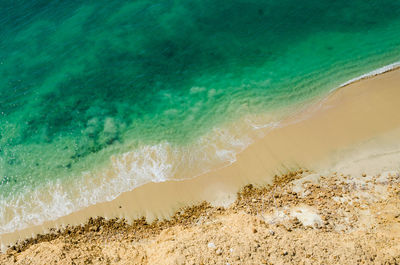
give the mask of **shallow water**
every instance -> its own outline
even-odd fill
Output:
[[[245,133],[256,123],[263,125],[276,122],[315,97],[321,96],[350,79],[383,66],[400,60],[400,1],[301,1],[290,0],[282,1],[89,1],[16,1],[6,0],[0,7],[0,233],[53,219],[94,203],[115,198],[118,194],[148,182],[191,177],[235,159],[235,155],[253,140]]]

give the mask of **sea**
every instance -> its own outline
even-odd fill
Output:
[[[2,0],[0,4],[0,234],[8,233],[61,217],[94,204],[112,200],[122,193],[151,182],[177,181],[192,178],[235,161],[237,154],[256,140],[257,130],[282,126],[281,122],[316,101],[325,98],[336,89],[357,79],[398,66],[400,61],[400,0],[338,0],[334,1],[320,0],[161,0]]]

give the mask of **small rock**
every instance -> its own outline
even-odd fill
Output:
[[[257,199],[252,199],[252,202],[255,203],[257,202]]]
[[[366,173],[364,173],[363,172],[362,177],[366,177]]]
[[[90,227],[89,230],[89,231],[94,232],[98,231],[98,227],[95,225],[94,225]]]
[[[274,234],[275,236],[275,233],[272,229],[271,231],[270,229],[269,234],[273,236]]]
[[[282,252],[283,257],[284,256],[288,255],[288,251],[283,251],[285,252]]]
[[[216,248],[216,246],[213,242],[209,242],[211,243],[208,243],[207,247],[208,245],[208,248],[214,248],[212,249]]]
[[[222,250],[221,249],[217,249],[216,252],[217,255],[222,255]]]

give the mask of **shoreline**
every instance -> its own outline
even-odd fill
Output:
[[[67,224],[78,225],[86,222],[89,217],[100,216],[107,218],[124,218],[130,221],[144,216],[150,221],[156,218],[167,218],[173,215],[175,211],[182,207],[208,201],[215,205],[227,206],[235,200],[237,190],[243,186],[250,183],[257,185],[271,184],[274,175],[287,172],[300,166],[320,170],[333,167],[332,157],[343,155],[356,146],[368,140],[376,142],[394,142],[400,134],[397,130],[400,126],[396,113],[400,113],[400,108],[396,104],[396,99],[400,98],[400,92],[392,85],[400,82],[400,71],[398,67],[376,75],[362,78],[346,85],[346,89],[337,89],[326,98],[318,110],[314,112],[312,107],[288,120],[288,125],[267,132],[265,136],[248,147],[237,155],[237,161],[232,164],[192,179],[181,181],[170,181],[158,183],[148,183],[132,191],[123,193],[116,200],[97,204],[54,221],[50,221],[38,226],[32,227],[11,233],[0,235],[0,240],[3,247],[20,239],[24,239],[47,231],[51,228],[60,228]],[[306,117],[300,121],[295,121],[300,117]],[[369,116],[368,120],[362,117]],[[394,134],[389,136],[384,134]]]
[[[375,76],[389,72],[394,71],[400,68],[400,62],[394,62],[394,63],[387,65],[384,66],[369,72],[365,74],[363,74],[357,77],[345,82],[338,87],[334,89],[331,90],[331,92],[336,91],[334,90],[339,89],[347,86],[352,84],[366,79],[375,77]]]
[[[331,175],[322,175],[306,170],[299,170],[274,178],[273,185],[257,187],[250,185],[241,188],[234,203],[227,207],[213,206],[206,202],[181,209],[168,220],[155,221],[149,224],[143,217],[129,224],[124,220],[118,219],[90,218],[84,225],[69,227],[30,239],[13,246],[0,256],[0,263],[5,264],[118,264],[242,264],[243,262],[255,264],[312,264],[316,263],[343,264],[365,263],[370,264],[397,264],[400,260],[400,246],[396,243],[400,238],[400,216],[398,212],[400,175],[398,171],[391,171],[376,175],[353,176],[335,173]]]

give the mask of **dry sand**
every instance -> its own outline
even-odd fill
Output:
[[[113,251],[126,249],[126,255],[119,253],[121,264],[139,263],[140,258],[151,264],[158,264],[156,258],[160,257],[161,264],[173,264],[174,259],[200,262],[204,254],[204,262],[222,264],[222,258],[227,258],[225,249],[214,257],[211,250],[200,245],[200,241],[209,238],[219,238],[224,249],[230,241],[238,248],[243,245],[239,263],[256,263],[269,256],[251,256],[256,254],[246,248],[256,238],[263,251],[276,257],[275,264],[287,260],[289,253],[279,257],[278,247],[293,246],[297,253],[308,255],[305,251],[311,246],[317,250],[311,257],[321,261],[327,257],[334,263],[343,258],[347,263],[358,257],[367,257],[363,253],[379,256],[379,262],[384,261],[381,250],[393,247],[392,254],[385,256],[395,258],[398,254],[396,234],[386,234],[381,230],[374,234],[369,230],[355,230],[349,233],[351,226],[358,226],[357,222],[343,228],[346,232],[301,228],[288,231],[279,226],[275,227],[282,233],[277,240],[275,236],[262,239],[271,224],[266,225],[264,233],[247,234],[247,229],[256,219],[255,215],[234,207],[243,202],[239,200],[227,210],[206,207],[201,203],[206,200],[215,206],[227,206],[236,200],[236,192],[247,183],[264,186],[272,183],[275,174],[286,173],[299,168],[309,168],[327,175],[338,170],[345,173],[351,172],[355,178],[361,177],[362,172],[375,175],[383,170],[400,169],[400,164],[400,69],[351,84],[331,94],[328,98],[286,121],[286,126],[272,130],[237,156],[237,162],[190,180],[147,184],[124,194],[113,201],[99,204],[51,222],[24,230],[0,236],[1,244],[8,244],[66,224],[77,225],[85,222],[89,217],[124,218],[130,222],[143,216],[149,221],[158,218],[171,217],[178,209],[190,205],[203,205],[196,208],[202,213],[206,210],[213,212],[209,225],[182,225],[180,221],[156,223],[156,232],[137,232],[134,227],[143,220],[134,222],[133,227],[121,223],[121,229],[113,227],[106,233],[96,231],[75,233],[76,239],[64,234],[49,237],[46,243],[34,244],[20,253],[1,257],[9,263],[15,258],[25,264],[32,258],[41,256],[46,264],[51,263],[56,258],[70,263],[73,254],[79,264],[87,258],[94,262],[97,254],[105,264],[108,256],[111,263],[115,262]],[[161,252],[165,238],[170,238],[180,255],[176,251]],[[189,219],[199,221],[196,209]],[[255,222],[257,231],[262,231],[264,224]],[[388,229],[375,220],[373,226]],[[395,212],[400,210],[398,202],[392,207]],[[388,198],[399,199],[394,195],[387,191]],[[371,207],[383,207],[378,200]],[[388,184],[386,189],[395,189],[396,185]],[[129,247],[123,238],[133,240]],[[301,204],[302,200],[294,198],[293,203]],[[342,218],[333,211],[332,218]],[[316,202],[309,202],[309,206],[315,208]],[[49,250],[59,254],[48,256]],[[274,245],[277,252],[268,252]],[[263,212],[271,211],[267,204]],[[171,230],[172,235],[161,237]],[[337,202],[339,209],[345,203]],[[224,230],[227,225],[234,230]],[[345,248],[349,248],[350,254],[346,254]],[[253,203],[244,207],[253,207]],[[96,247],[97,242],[104,242]],[[335,178],[340,182],[340,176]],[[127,262],[127,257],[133,262]]]

